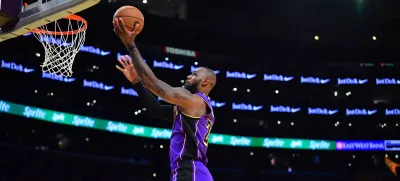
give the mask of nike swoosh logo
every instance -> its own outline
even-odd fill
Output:
[[[263,108],[263,106],[254,106],[253,109],[255,111],[257,111]]]
[[[328,113],[330,115],[336,114],[338,111],[339,110],[329,110]]]
[[[174,69],[176,70],[181,69],[185,66],[181,65],[174,65]]]
[[[71,82],[75,81],[75,78],[64,78],[64,82]]]
[[[107,86],[107,85],[103,88],[106,90],[110,90],[114,88],[114,86]]]
[[[293,80],[294,77],[284,77],[284,81],[289,81]]]
[[[35,70],[33,69],[24,68],[24,72],[27,73],[33,72]]]
[[[247,74],[246,78],[247,76],[247,79],[251,79],[257,76],[255,75],[257,74]]]
[[[293,113],[295,113],[301,110],[301,108],[292,108],[291,111]]]
[[[216,103],[216,107],[221,107],[225,105],[227,103]]]
[[[376,110],[368,110],[368,115],[371,115],[376,113],[378,111]]]
[[[112,52],[102,51],[100,52],[100,54],[103,56],[108,55]]]
[[[323,79],[320,81],[322,85],[323,84],[330,82],[330,79]]]
[[[359,80],[359,84],[363,84],[369,81],[367,80],[369,79],[364,79],[366,80]]]

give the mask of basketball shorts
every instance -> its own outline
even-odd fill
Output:
[[[186,161],[181,161],[177,163],[177,166],[172,168],[172,171],[170,179],[172,181],[213,181],[212,175],[211,174],[208,169],[202,162],[198,161],[188,160],[184,160]]]

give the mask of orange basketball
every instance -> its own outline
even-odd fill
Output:
[[[140,10],[137,8],[133,6],[123,6],[116,11],[114,15],[114,19],[117,18],[122,18],[126,27],[129,31],[133,31],[135,22],[139,23],[135,26],[139,26],[135,29],[135,31],[138,35],[142,30],[144,26],[144,17]]]

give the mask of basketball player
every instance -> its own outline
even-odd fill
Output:
[[[186,82],[183,87],[173,87],[157,78],[149,67],[144,61],[134,42],[136,35],[135,31],[128,31],[125,27],[124,23],[120,18],[113,21],[114,27],[114,31],[124,44],[132,57],[132,61],[127,57],[121,57],[120,63],[124,68],[117,67],[133,85],[139,96],[143,104],[148,108],[150,113],[157,117],[169,120],[173,119],[173,128],[170,143],[170,166],[172,171],[170,180],[175,181],[212,181],[213,179],[209,171],[206,167],[208,160],[206,154],[208,146],[209,135],[215,119],[208,95],[216,83],[216,75],[211,69],[204,67],[200,68],[187,77]],[[146,89],[173,105],[161,105]]]

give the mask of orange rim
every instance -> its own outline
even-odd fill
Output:
[[[83,18],[77,15],[70,15],[64,18],[65,19],[66,19],[78,21],[82,21],[84,24],[84,26],[83,27],[78,29],[79,30],[67,31],[63,31],[57,32],[53,31],[49,31],[38,28],[33,29],[31,32],[37,34],[43,34],[60,35],[68,35],[77,34],[81,32],[86,31],[87,27],[87,21]]]

